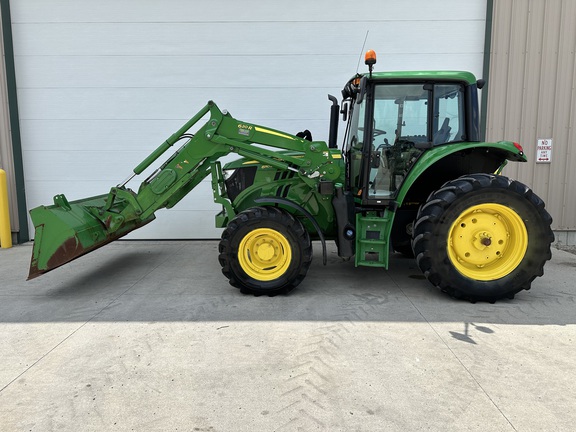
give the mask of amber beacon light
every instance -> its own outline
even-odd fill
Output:
[[[370,75],[372,75],[373,67],[374,64],[376,64],[376,54],[374,50],[368,50],[365,54],[365,64],[369,66],[369,71]]]
[[[376,54],[374,50],[368,50],[365,54],[365,64],[371,66],[373,66],[375,63],[376,65]]]

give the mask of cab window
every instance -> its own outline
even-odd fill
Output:
[[[371,153],[368,180],[368,197],[376,199],[392,197],[423,150],[425,143],[436,146],[450,142],[465,140],[466,136],[464,128],[464,96],[463,87],[458,84],[437,84],[415,83],[403,84],[388,83],[376,85],[374,89],[374,104],[370,142]],[[420,142],[424,145],[417,146]]]

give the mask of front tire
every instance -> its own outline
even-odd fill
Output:
[[[542,276],[544,263],[551,258],[550,246],[554,239],[550,226],[552,219],[544,207],[544,202],[525,185],[502,176],[486,174],[472,174],[449,182],[431,195],[419,211],[414,228],[413,247],[418,265],[429,281],[453,297],[467,299],[471,301],[494,301],[504,298],[513,298],[518,291],[529,289],[532,281],[538,276]]]
[[[228,225],[222,235],[219,247],[219,259],[223,273],[229,280],[230,284],[240,289],[242,293],[258,295],[269,295],[286,294],[298,285],[305,277],[312,260],[312,248],[309,235],[300,222],[290,214],[276,207],[254,207],[238,214]]]

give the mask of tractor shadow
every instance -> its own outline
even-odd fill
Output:
[[[531,290],[519,293],[515,299],[494,303],[471,303],[450,298],[428,282],[417,267],[415,260],[396,254],[391,255],[389,270],[366,267],[355,267],[353,261],[339,259],[334,245],[328,245],[327,266],[322,265],[321,245],[314,243],[314,258],[307,276],[301,284],[289,294],[272,297],[245,295],[230,285],[222,274],[218,259],[218,241],[142,242],[121,241],[79,259],[29,282],[19,281],[5,291],[0,289],[0,322],[111,321],[364,321],[435,322],[482,323],[504,323],[540,325],[563,325],[576,323],[575,306],[576,288],[571,280],[576,256],[555,249],[553,259],[547,264],[544,277],[535,279]],[[453,333],[454,338],[466,342],[468,333],[466,329]]]

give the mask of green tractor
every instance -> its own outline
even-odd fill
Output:
[[[370,72],[355,75],[342,89],[342,105],[332,96],[329,142],[313,141],[309,131],[292,134],[237,120],[211,101],[133,170],[130,177],[107,194],[71,202],[63,195],[54,196],[54,205],[37,207],[30,212],[36,231],[29,280],[121,237],[155,219],[156,210],[173,207],[205,178],[211,174],[214,201],[222,205],[222,211],[216,215],[216,226],[224,229],[219,246],[219,261],[230,284],[249,294],[264,295],[286,294],[303,281],[312,261],[312,240],[320,241],[326,264],[326,241],[335,240],[340,258],[355,259],[356,266],[388,267],[391,250],[413,257],[428,281],[453,297],[476,301],[492,301],[512,297],[543,273],[543,265],[551,257],[552,221],[542,200],[524,184],[499,175],[508,161],[527,162],[521,145],[507,141],[489,143],[480,141],[478,91],[484,84],[470,73],[453,71],[372,72],[376,54],[369,50],[365,58]],[[126,185],[179,141],[183,145],[133,191]],[[340,116],[346,123],[342,149],[337,148],[337,135]],[[233,152],[242,157],[222,166],[218,159]],[[205,119],[194,133],[189,132],[201,119]]]

